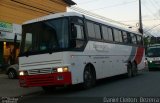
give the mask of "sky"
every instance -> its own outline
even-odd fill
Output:
[[[138,26],[139,16],[139,0],[72,0],[78,4],[75,7],[81,8],[91,12],[105,17],[125,24],[130,25],[133,27],[137,27]],[[141,0],[142,2],[142,15],[144,30],[146,33],[146,34],[150,35],[150,34],[154,36],[160,36],[160,0]]]

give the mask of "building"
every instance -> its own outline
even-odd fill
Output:
[[[15,58],[13,57],[14,55],[10,55],[13,54],[14,47],[16,46],[14,46],[15,42],[14,44],[15,35],[17,35],[17,42],[16,44],[17,48],[15,48],[15,54],[16,58],[18,56],[19,52],[19,47],[18,49],[20,42],[21,36],[21,32],[22,30],[21,25],[9,23],[0,21],[0,67],[3,63],[3,65],[6,64],[12,64],[12,62],[16,61],[11,59]]]
[[[65,12],[67,8],[66,8],[67,6],[76,5],[74,4],[76,3],[71,0],[0,0],[0,41],[0,66],[4,65],[5,64],[12,64],[11,61],[16,61],[15,57],[18,55],[22,29],[21,26],[22,23],[28,20],[51,14],[59,12]],[[15,43],[15,39],[19,40],[17,41],[19,42]],[[16,35],[16,39],[15,37]]]

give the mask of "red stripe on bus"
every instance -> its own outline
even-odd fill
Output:
[[[140,64],[142,60],[144,53],[145,49],[143,48],[138,48],[137,51],[135,59],[137,64]]]
[[[47,86],[59,86],[70,85],[72,84],[71,73],[72,72],[65,72],[63,73],[57,73],[47,74],[31,75],[23,76],[19,76],[19,82],[21,87],[32,87]],[[58,78],[60,78],[63,80],[58,80]]]

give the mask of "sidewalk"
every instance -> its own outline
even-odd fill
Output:
[[[40,88],[23,88],[19,87],[19,83],[18,79],[8,79],[7,75],[3,74],[0,74],[0,97],[13,97],[22,96],[30,94],[41,91],[43,90]]]

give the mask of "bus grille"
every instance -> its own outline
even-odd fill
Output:
[[[42,74],[47,74],[51,73],[51,68],[45,68],[41,69],[36,69],[30,70],[28,71],[29,75],[33,75]]]

